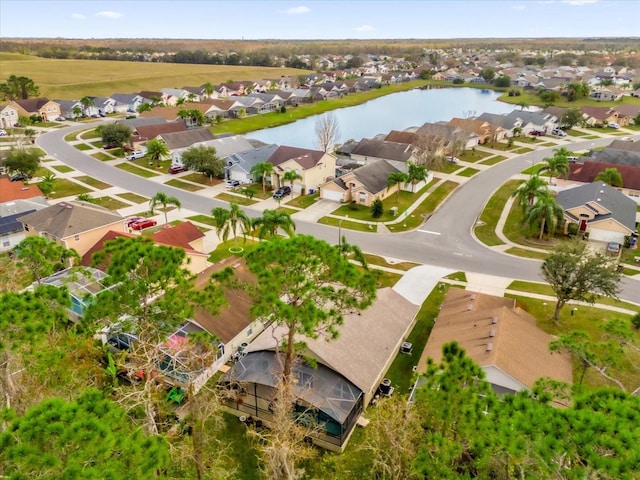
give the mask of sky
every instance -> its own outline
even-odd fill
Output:
[[[193,39],[393,39],[502,38],[569,37],[640,37],[640,0],[428,0],[398,1],[367,0],[237,1],[213,0],[139,0],[117,1],[87,0],[0,0],[0,37],[77,38],[170,38]]]

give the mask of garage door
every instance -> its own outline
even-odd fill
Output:
[[[337,201],[338,202],[342,202],[343,198],[343,193],[341,192],[331,190],[327,189],[322,189],[321,192],[321,198],[329,200]]]
[[[601,229],[589,228],[589,238],[590,240],[606,242],[615,242],[620,244],[624,244],[624,234]]]

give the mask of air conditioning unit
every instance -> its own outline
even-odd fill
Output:
[[[403,342],[400,349],[400,353],[405,354],[411,354],[412,350],[412,343],[408,342]]]
[[[379,388],[380,395],[384,397],[390,397],[393,393],[394,389],[395,388],[391,386],[391,380],[385,378],[380,385]]]

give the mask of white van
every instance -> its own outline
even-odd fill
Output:
[[[145,153],[139,150],[135,150],[131,152],[125,157],[128,160],[132,160],[142,158],[145,156]]]
[[[620,127],[620,125],[618,123],[614,122],[609,122],[608,125],[609,128],[615,129],[619,129]]]

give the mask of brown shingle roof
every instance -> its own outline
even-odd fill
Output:
[[[187,129],[186,125],[182,122],[170,122],[166,123],[150,125],[142,125],[135,128],[135,130],[140,138],[149,140],[153,139],[162,134],[186,131]]]
[[[99,240],[82,256],[81,265],[87,267],[92,265],[92,256],[97,252],[103,250],[106,242],[113,240],[120,237],[129,238],[134,238],[137,236],[132,234],[121,232],[109,231]],[[103,263],[95,267],[100,270],[105,271],[108,265],[108,261],[106,258]]]
[[[190,243],[205,236],[201,231],[190,222],[182,222],[180,224],[159,230],[152,235],[154,242],[166,245],[180,247],[189,250],[194,250]]]
[[[275,166],[277,166],[289,160],[294,160],[305,169],[314,167],[323,157],[325,153],[321,151],[288,146],[280,146],[267,161],[271,163]]]
[[[419,363],[419,369],[424,370],[427,357],[432,358],[436,363],[442,361],[442,345],[455,340],[466,352],[467,356],[482,367],[496,367],[530,389],[536,380],[542,377],[547,377],[568,383],[572,383],[572,364],[569,356],[550,352],[548,346],[553,337],[537,327],[535,318],[515,306],[514,300],[477,293],[452,287],[448,292]]]
[[[159,135],[170,150],[188,147],[196,143],[208,141],[215,139],[215,136],[206,128],[190,129],[190,130],[165,133]]]
[[[391,130],[383,140],[390,142],[405,144],[416,146],[420,144],[420,136],[413,132]]]
[[[21,106],[24,110],[30,113],[36,112],[44,105],[49,102],[49,99],[42,97],[43,98],[38,98],[18,99],[14,100],[17,104]]]
[[[23,223],[31,226],[38,232],[46,232],[57,238],[62,239],[107,225],[114,224],[123,220],[121,216],[102,207],[84,202],[63,202],[26,215],[17,219]]]
[[[11,182],[9,178],[5,176],[0,176],[0,203],[22,199],[27,199],[44,196],[42,192],[36,184],[25,185],[23,182]]]
[[[623,178],[623,187],[635,190],[640,190],[640,167],[599,162],[585,161],[583,164],[577,163],[569,165],[570,169],[568,180],[586,183],[590,183],[594,181],[596,176],[607,168],[616,168]]]
[[[372,157],[403,162],[407,161],[412,156],[412,148],[408,145],[404,143],[397,143],[388,141],[368,139],[364,138],[358,144],[350,153],[368,157]]]

